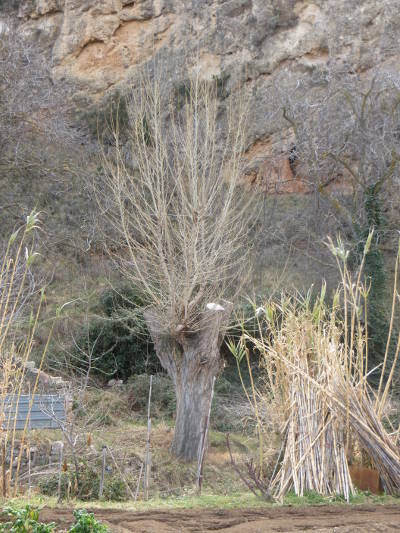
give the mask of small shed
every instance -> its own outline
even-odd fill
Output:
[[[67,403],[67,399],[65,395],[53,394],[37,394],[33,396],[29,394],[18,395],[8,395],[0,402],[4,401],[4,419],[2,422],[2,428],[11,430],[14,426],[18,430],[24,429],[25,424],[28,429],[58,429],[62,423],[66,421]]]

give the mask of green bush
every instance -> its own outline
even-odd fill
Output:
[[[93,513],[89,513],[84,509],[79,510],[75,510],[73,514],[74,514],[75,521],[71,528],[69,529],[69,533],[108,533],[110,532],[109,528],[97,521]]]
[[[20,5],[22,0],[0,0],[0,10],[4,10],[5,12],[9,11],[13,11],[18,9]]]
[[[60,495],[61,499],[66,499],[76,497],[81,500],[86,501],[94,500],[98,499],[100,478],[98,473],[92,469],[88,468],[81,468],[79,474],[79,486],[78,484],[75,472],[71,471],[63,472],[61,475],[61,488]],[[47,496],[52,496],[57,493],[58,487],[58,474],[55,474],[48,477],[43,477],[38,484],[40,492]]]
[[[145,302],[134,288],[123,287],[119,290],[107,290],[101,295],[99,303],[99,313],[101,317],[92,321],[87,328],[83,330],[77,342],[79,349],[87,352],[92,351],[92,360],[95,361],[92,374],[105,380],[113,378],[127,380],[132,374],[155,373],[161,371],[161,366],[155,352],[151,339],[140,310]],[[73,359],[82,368],[87,363],[77,354]]]
[[[106,390],[93,387],[88,390],[85,397],[85,401],[83,406],[79,401],[74,400],[72,406],[74,417],[82,423],[86,421],[89,413],[95,417],[98,425],[107,426],[113,425],[119,420],[130,417],[130,410],[126,403],[126,395],[124,390]]]
[[[241,384],[233,380],[228,379],[222,375],[216,380],[215,385],[214,397],[212,406],[210,424],[212,429],[223,432],[242,432],[243,428],[243,421],[236,411],[231,408],[233,404],[239,402],[243,399],[243,403],[245,400]]]
[[[12,519],[11,520],[0,525],[0,531],[16,533],[51,533],[55,528],[55,523],[44,524],[39,522],[39,510],[28,505],[27,505],[22,509],[20,509],[9,506],[4,509],[3,514]]]
[[[368,309],[369,359],[371,367],[381,364],[384,358],[389,329],[390,315],[390,304],[391,296],[388,289],[387,276],[382,248],[387,222],[385,218],[383,200],[376,185],[366,187],[364,194],[364,213],[365,219],[363,224],[356,225],[356,230],[359,240],[350,257],[350,267],[355,270],[361,263],[363,256],[365,244],[372,228],[374,229],[374,235],[368,252],[365,257],[364,277],[369,287],[369,292],[367,301]],[[393,354],[394,346],[390,346],[389,356]],[[370,378],[373,382],[375,378],[373,374]]]
[[[126,501],[129,497],[125,483],[119,476],[114,476],[110,479],[106,479],[106,481],[103,492],[103,498],[108,501],[115,501],[117,502]]]

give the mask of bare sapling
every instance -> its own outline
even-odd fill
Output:
[[[158,79],[143,78],[139,86],[128,94],[129,142],[123,145],[118,127],[114,127],[112,149],[105,153],[103,180],[97,187],[97,195],[102,214],[108,219],[114,242],[107,248],[126,280],[140,290],[147,304],[144,316],[161,363],[172,379],[177,393],[176,424],[172,450],[177,456],[189,461],[196,460],[203,430],[205,426],[213,381],[222,368],[220,348],[230,317],[234,300],[249,269],[249,233],[256,217],[250,196],[240,185],[242,175],[242,156],[245,148],[247,111],[244,98],[239,92],[222,103],[218,100],[216,81],[202,81],[196,71],[185,86],[183,101],[178,102],[169,96]]]

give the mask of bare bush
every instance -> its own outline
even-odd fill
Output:
[[[35,42],[27,36],[12,16],[2,18],[0,33],[0,185],[2,191],[0,201],[0,220],[7,234],[16,225],[20,225],[24,217],[34,209],[42,210],[43,216],[52,214],[52,223],[46,230],[47,241],[51,240],[58,245],[67,242],[71,246],[70,233],[74,227],[82,225],[82,211],[87,216],[87,201],[84,194],[81,165],[83,136],[74,122],[72,98],[72,87],[67,82],[53,79],[51,61]],[[74,247],[84,239],[75,233]]]

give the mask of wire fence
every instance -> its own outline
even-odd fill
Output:
[[[28,430],[24,439],[10,442],[4,450],[1,458],[3,476],[31,491],[36,490],[49,495],[57,495],[59,500],[67,498],[133,500],[169,497],[201,492],[203,481],[210,471],[205,468],[210,416],[214,392],[211,396],[209,410],[205,425],[199,429],[200,438],[197,461],[189,464],[181,463],[168,453],[168,440],[172,434],[172,427],[153,428],[151,419],[152,403],[152,380],[150,376],[147,410],[147,427],[131,427],[130,437],[134,446],[127,446],[127,435],[121,435],[120,443],[113,434],[118,427],[99,424],[100,416],[91,408],[85,413],[85,391],[66,389],[63,394],[37,394],[33,397],[22,394],[18,400],[10,397],[5,404],[8,409],[8,424],[16,424],[16,429],[23,429],[28,420]],[[45,444],[37,442],[37,429],[59,429],[57,433],[41,433],[42,438],[59,439]],[[214,483],[219,486],[224,484],[224,473],[214,470],[211,477]],[[226,410],[232,409],[232,396],[219,394],[218,401],[226,403]],[[22,460],[17,471],[14,456],[21,456]],[[74,397],[74,410],[70,407]],[[237,416],[238,403],[235,408]]]

